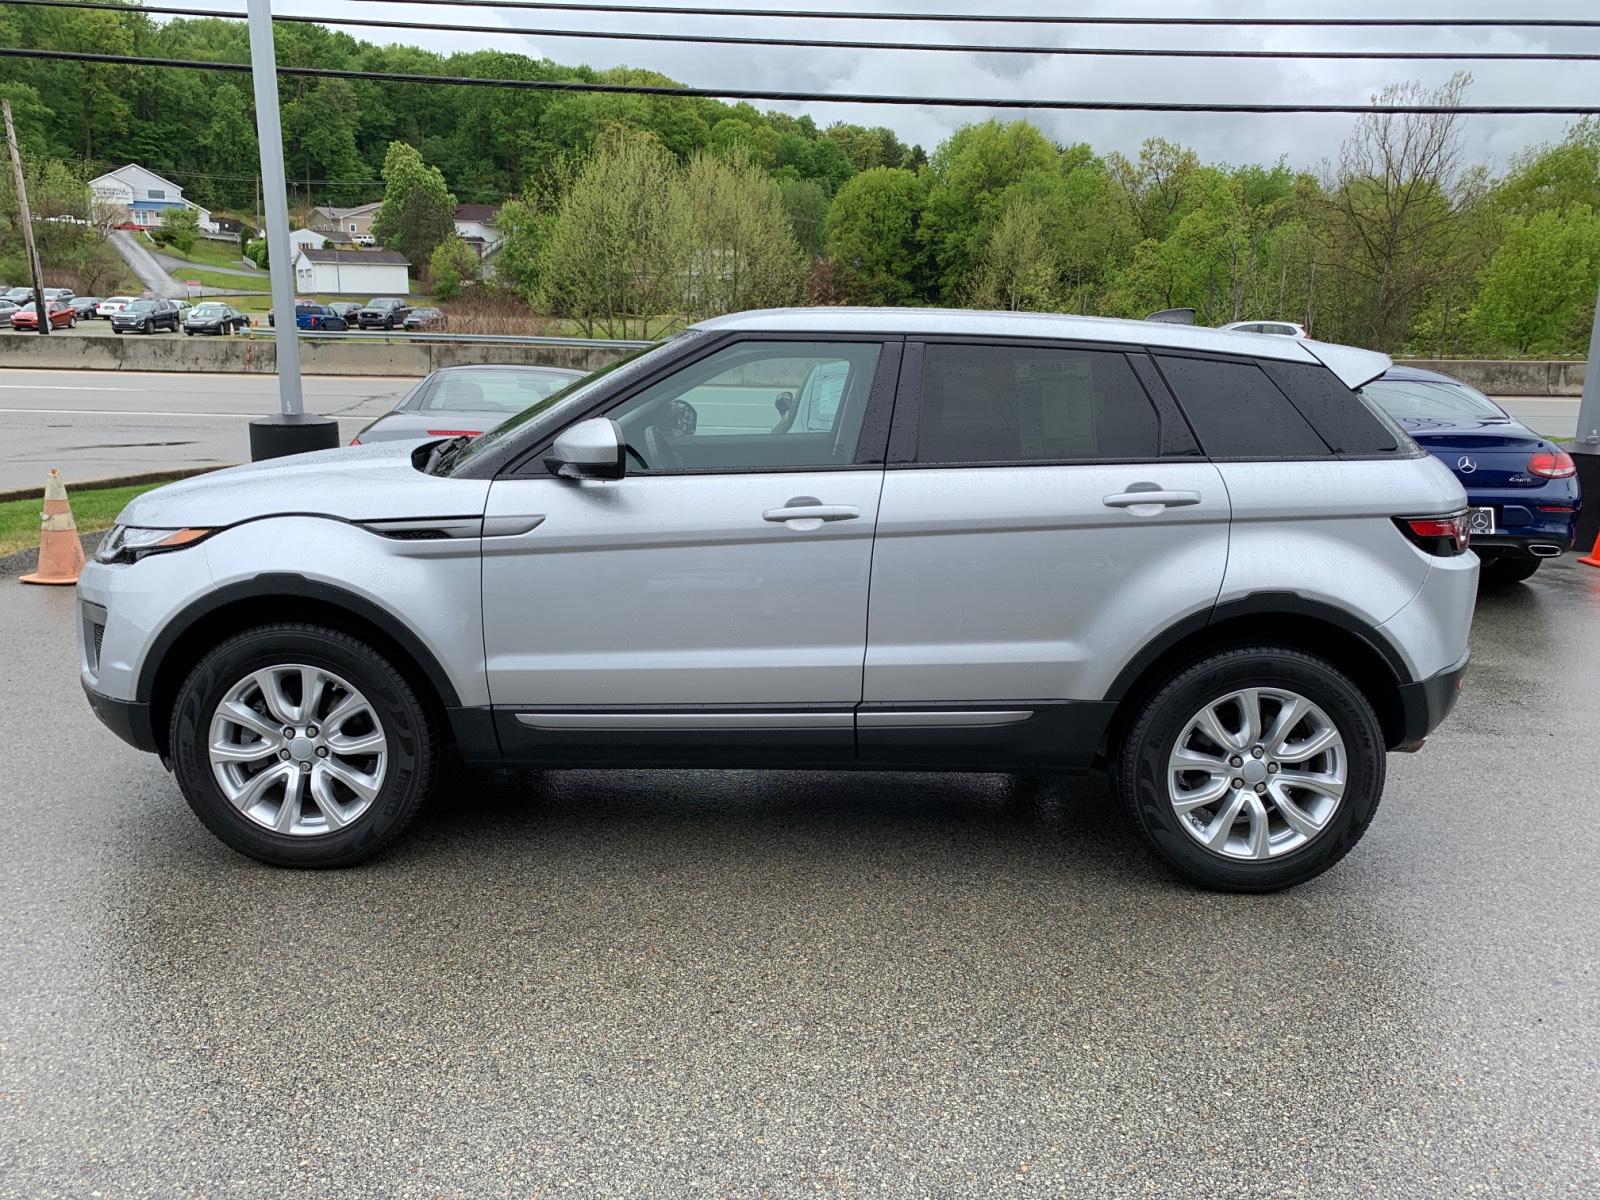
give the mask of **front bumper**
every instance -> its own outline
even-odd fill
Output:
[[[1459,698],[1470,656],[1469,652],[1463,655],[1458,663],[1426,679],[1414,683],[1402,684],[1399,688],[1403,726],[1400,745],[1413,747],[1440,725],[1453,710]]]
[[[111,731],[134,748],[149,753],[157,753],[162,750],[153,726],[150,703],[117,699],[104,695],[93,688],[85,681],[81,681],[87,700],[96,717]]]

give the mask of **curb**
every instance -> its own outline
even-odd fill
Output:
[[[149,483],[169,482],[189,478],[225,468],[234,464],[221,464],[213,466],[147,472],[84,480],[70,481],[66,486],[71,490],[134,486]],[[0,502],[34,499],[42,499],[44,488],[40,486],[0,492]]]

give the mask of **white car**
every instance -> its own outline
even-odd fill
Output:
[[[122,311],[129,304],[133,302],[134,297],[128,296],[112,296],[104,299],[96,306],[95,317],[109,319]]]
[[[1231,322],[1220,327],[1221,331],[1253,333],[1302,338],[1309,338],[1308,330],[1301,324],[1285,321],[1258,321]]]

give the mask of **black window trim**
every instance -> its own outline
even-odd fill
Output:
[[[1279,368],[1305,366],[1320,369],[1333,376],[1334,380],[1349,391],[1354,402],[1362,407],[1375,406],[1376,402],[1367,400],[1357,389],[1350,389],[1323,363],[1287,363],[1281,360],[1263,359],[1259,364],[1277,388],[1330,447],[1335,457],[1342,461],[1387,461],[1417,458],[1427,454],[1395,423],[1394,429],[1389,429],[1390,423],[1373,413],[1373,419],[1388,432],[1397,432],[1396,447],[1390,452],[1347,452],[1329,442],[1329,438],[1312,414],[1305,411],[1296,399],[1289,380],[1280,374]]]
[[[1147,347],[1134,344],[1073,339],[1025,338],[999,336],[909,335],[902,366],[886,465],[890,470],[915,469],[1017,468],[1146,464],[1164,461],[1205,461],[1190,426],[1163,383],[1156,389],[1138,363],[1150,353]],[[927,347],[947,345],[1101,352],[1122,355],[1157,415],[1158,447],[1154,456],[943,462],[918,462],[916,458],[919,429],[924,354]]]
[[[659,369],[597,397],[595,401],[530,442],[505,468],[495,473],[497,479],[555,478],[544,465],[543,456],[564,429],[626,402],[678,372],[734,345],[753,342],[785,342],[875,344],[880,347],[854,458],[850,463],[800,466],[659,469],[641,470],[630,467],[628,476],[645,478],[722,475],[790,474],[882,469],[897,385],[900,378],[905,334],[858,332],[741,330],[710,337],[663,362]]]

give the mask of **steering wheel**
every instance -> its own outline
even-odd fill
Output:
[[[665,435],[655,425],[647,425],[644,431],[644,440],[646,452],[650,461],[646,469],[675,469],[684,467],[684,461]]]

